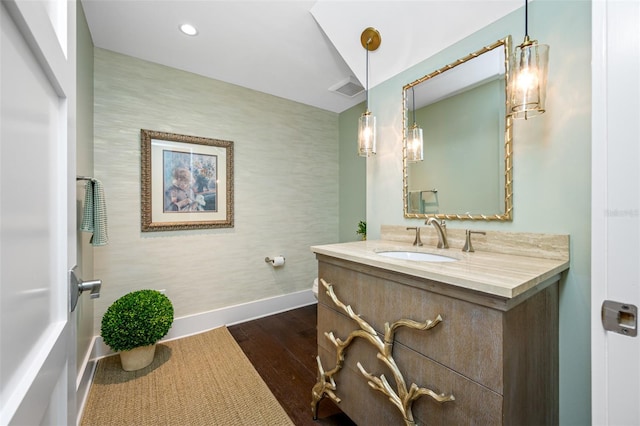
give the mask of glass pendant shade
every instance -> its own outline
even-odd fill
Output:
[[[517,46],[511,60],[512,75],[510,85],[510,96],[511,116],[518,119],[527,118],[539,115],[545,112],[546,90],[548,66],[548,58],[549,46],[529,41],[526,36],[524,41],[521,45]]]
[[[407,162],[416,162],[423,161],[423,130],[414,123],[412,127],[409,131],[407,139]]]
[[[358,126],[358,152],[359,156],[368,157],[376,153],[376,119],[368,109],[367,111],[360,116]]]

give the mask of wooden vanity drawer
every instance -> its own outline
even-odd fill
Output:
[[[396,334],[396,341],[498,393],[503,394],[503,312],[484,306],[429,291],[392,279],[393,275],[387,274],[383,278],[352,269],[319,261],[319,277],[331,284],[339,300],[346,304],[351,304],[354,311],[380,333],[384,333],[384,323],[405,319],[421,322],[435,319],[439,314],[443,318],[442,322],[430,330],[417,330],[401,327]],[[319,288],[319,304],[334,310],[338,309],[323,288]]]
[[[401,345],[394,347],[394,357],[409,386],[413,383],[439,393],[444,392],[453,394],[456,400],[440,403],[425,395],[415,401],[412,410],[416,425],[481,425],[486,426],[502,424],[502,396],[437,363],[432,361]],[[376,351],[370,344],[358,338],[350,347],[345,357],[345,365],[341,371],[334,376],[336,384],[336,395],[343,400],[338,405],[350,418],[358,419],[358,424],[367,425],[400,425],[405,424],[400,411],[388,400],[387,396],[369,386],[368,381],[356,367],[356,363],[360,362],[366,371],[377,376],[384,374],[394,389],[395,385],[392,375],[381,361],[376,358]],[[334,368],[336,360],[336,349],[322,345],[319,349],[319,354],[325,370]],[[406,371],[414,371],[409,376]]]

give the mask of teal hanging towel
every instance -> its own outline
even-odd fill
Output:
[[[93,233],[90,242],[93,246],[105,246],[108,242],[106,202],[102,183],[96,179],[91,179],[87,181],[85,188],[85,197],[83,213],[83,218],[81,226],[81,231]]]

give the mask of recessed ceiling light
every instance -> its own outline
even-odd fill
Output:
[[[194,36],[198,34],[198,31],[193,25],[189,24],[181,24],[179,28],[181,32],[185,34],[190,36]]]

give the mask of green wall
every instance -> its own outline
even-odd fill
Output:
[[[357,122],[365,107],[364,102],[341,113],[339,117],[339,242],[357,241],[361,238],[356,232],[359,221],[366,220],[366,159],[357,154]]]
[[[569,1],[537,0],[529,6],[529,30],[531,37],[551,46],[547,98],[547,112],[539,117],[514,123],[513,171],[514,209],[513,221],[506,223],[449,221],[448,227],[495,231],[569,234],[571,255],[570,270],[561,280],[560,295],[560,425],[589,425],[591,421],[590,314],[590,267],[591,91],[591,1]],[[402,187],[402,86],[471,52],[511,34],[516,45],[524,38],[524,11],[520,9],[488,26],[372,89],[370,93],[370,106],[378,121],[378,155],[367,160],[367,217],[370,239],[379,238],[380,224],[416,226],[423,222],[403,218]]]
[[[95,273],[104,283],[101,297],[95,300],[96,331],[103,313],[114,300],[130,291],[146,288],[164,290],[173,303],[177,318],[310,289],[317,274],[317,262],[309,246],[336,242],[338,238],[338,157],[338,114],[95,47],[95,71],[94,80],[95,174],[104,184],[109,223],[109,244],[95,250]],[[141,200],[140,183],[141,129],[226,140],[234,142],[234,228],[182,231],[141,232],[140,223]],[[264,262],[264,257],[285,256],[287,265],[276,269]]]

